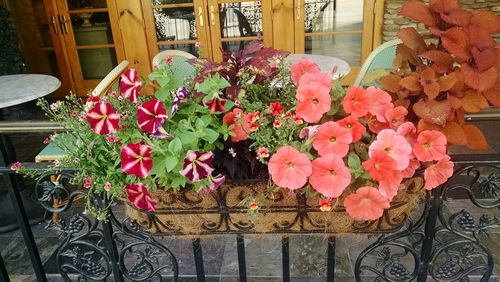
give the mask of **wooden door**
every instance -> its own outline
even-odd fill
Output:
[[[114,0],[81,0],[77,1],[73,0],[54,0],[56,4],[60,30],[64,41],[65,47],[71,68],[70,72],[74,82],[76,93],[80,96],[84,96],[122,60],[124,59],[123,45],[118,24],[118,15]]]
[[[295,53],[316,54],[337,57],[347,61],[353,70],[343,80],[343,84],[352,84],[359,70],[361,65],[373,48],[374,22],[375,0],[294,0],[295,38]]]
[[[212,50],[212,58],[217,61],[222,60],[222,54],[221,50],[236,52],[242,50],[247,43],[258,38],[262,38],[266,46],[273,46],[273,36],[271,15],[272,11],[271,0],[258,1],[252,0],[235,0],[231,1],[225,0],[208,0],[208,13]]]
[[[150,57],[150,61],[160,51],[172,49],[184,51],[192,54],[196,56],[207,57],[211,57],[211,45],[209,39],[209,33],[207,29],[208,22],[206,14],[206,0],[142,0],[144,18],[149,51]]]

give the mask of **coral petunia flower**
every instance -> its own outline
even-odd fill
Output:
[[[209,109],[210,111],[210,113],[215,113],[220,112],[222,113],[226,111],[225,109],[225,105],[227,101],[227,99],[220,98],[218,95],[214,95],[213,99],[206,101],[205,104]]]
[[[385,114],[386,121],[390,124],[393,129],[395,129],[405,122],[405,118],[408,114],[408,110],[402,106],[397,106],[399,107],[392,108],[386,111]]]
[[[121,76],[120,86],[120,90],[124,97],[129,98],[130,101],[134,103],[137,102],[139,93],[140,89],[141,91],[142,83],[140,79],[136,70],[132,68],[126,70]]]
[[[348,89],[343,101],[343,107],[346,113],[350,113],[354,117],[359,117],[363,116],[367,114],[370,108],[371,103],[372,103],[370,94],[364,89],[359,87],[352,86]]]
[[[438,131],[434,130],[426,130],[421,132],[420,132],[417,138],[417,141],[413,147],[413,152],[417,158],[419,160],[424,162],[428,161],[439,160],[446,156],[446,150],[447,140],[444,134]]]
[[[340,157],[344,157],[349,151],[349,146],[352,142],[352,136],[350,131],[343,127],[336,122],[330,121],[323,124],[319,127],[317,132],[313,140],[313,146],[318,152],[321,156],[329,154],[334,154]]]
[[[450,161],[450,157],[446,155],[445,157],[444,157],[436,163],[426,168],[424,172],[424,178],[425,182],[424,189],[430,190],[446,182],[453,174],[453,170],[454,164]]]
[[[105,135],[117,131],[119,127],[120,117],[108,102],[99,102],[91,109],[87,112],[86,118],[91,127],[93,131],[101,135]]]
[[[403,170],[407,168],[409,164],[410,159],[412,155],[412,146],[408,143],[404,137],[397,135],[396,131],[389,129],[384,129],[378,133],[377,138],[369,147],[369,154],[371,158],[376,152],[382,152],[386,154],[392,158],[396,161],[396,168],[399,170]]]
[[[317,72],[315,73],[306,73],[301,77],[298,85],[308,85],[312,83],[318,83],[323,86],[331,90],[332,86],[332,78],[329,74],[321,72]]]
[[[282,114],[284,110],[284,108],[280,102],[272,102],[269,107],[269,111],[272,116],[277,116]]]
[[[413,174],[414,176],[416,170],[420,168],[421,164],[416,158],[412,158],[410,161],[409,165],[406,169],[402,171],[402,177],[407,178],[413,177]]]
[[[203,152],[198,152],[193,150],[189,150],[186,155],[184,159],[183,169],[179,173],[184,176],[191,182],[196,182],[204,179],[212,173],[214,169],[212,163],[214,155],[211,151]]]
[[[235,135],[230,137],[232,142],[236,142],[246,140],[251,132],[250,128],[250,124],[247,118],[243,117],[243,110],[236,108],[231,112],[226,113],[223,118],[223,122],[228,125],[233,125],[231,132]]]
[[[340,196],[351,181],[351,174],[349,170],[345,165],[343,160],[339,157],[333,154],[329,154],[318,158],[312,161],[312,174],[309,178],[309,182],[313,188],[326,197],[331,198],[336,198]]]
[[[152,99],[143,103],[138,107],[137,114],[137,123],[139,127],[144,131],[148,133],[153,133],[157,132],[159,126],[162,126],[167,118],[167,112],[164,107],[162,102],[156,99]]]
[[[379,122],[387,122],[385,115],[386,112],[394,107],[392,101],[392,97],[385,91],[371,86],[366,89],[366,91],[370,97],[370,101],[369,112],[376,117]]]
[[[274,155],[269,159],[268,170],[273,182],[277,185],[292,190],[298,189],[304,186],[312,172],[312,167],[311,162],[305,154],[290,146],[285,146],[278,149]]]
[[[382,196],[386,197],[389,201],[392,201],[393,197],[397,195],[400,186],[403,179],[403,178],[401,174],[402,173],[396,172],[393,177],[387,178],[389,179],[381,180],[379,183],[379,190]]]
[[[363,117],[363,118],[368,125],[368,129],[372,132],[377,134],[384,129],[388,129],[390,128],[390,124],[386,122],[381,122],[377,120],[375,116],[369,113],[368,114]]]
[[[397,128],[397,134],[404,137],[412,147],[416,142],[417,137],[417,133],[415,125],[411,122],[406,122],[402,124]]]
[[[351,194],[344,199],[344,205],[348,214],[353,217],[358,219],[365,220],[375,220],[381,217],[383,214],[384,209],[390,208],[390,203],[388,199],[381,195],[378,189],[370,186],[365,186],[357,189],[355,193]]]
[[[395,160],[383,152],[377,151],[367,160],[362,163],[363,167],[368,171],[373,179],[377,181],[385,180],[393,177],[397,166]]]
[[[296,97],[299,101],[296,108],[296,114],[307,122],[310,123],[314,123],[319,122],[323,115],[329,111],[331,106],[331,98],[329,93],[329,89],[317,83],[313,83],[306,85],[301,85],[297,90]]]
[[[134,204],[137,208],[151,212],[155,211],[155,207],[157,203],[155,199],[152,198],[148,191],[147,187],[141,183],[136,184],[132,184],[125,187],[125,191],[130,202]]]
[[[136,144],[128,144],[122,148],[120,155],[121,157],[121,169],[127,174],[135,175],[140,178],[146,177],[149,173],[153,166],[153,163],[151,155],[151,149],[149,146],[138,143]]]
[[[362,136],[366,131],[366,128],[357,120],[359,119],[354,117],[350,115],[336,122],[339,124],[339,125],[347,129],[351,132],[352,138],[352,142],[354,143],[360,140]]]
[[[320,71],[319,67],[311,60],[305,58],[301,58],[298,62],[291,65],[291,78],[293,82],[297,85],[299,85],[300,78],[306,73],[319,73]]]

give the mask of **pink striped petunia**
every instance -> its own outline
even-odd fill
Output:
[[[127,98],[129,98],[131,102],[135,103],[138,99],[138,95],[140,90],[141,90],[142,84],[137,72],[135,69],[132,68],[127,70],[121,75],[120,88],[121,93]]]
[[[109,103],[105,102],[98,102],[93,108],[89,110],[86,116],[87,120],[91,127],[93,131],[101,135],[105,135],[117,131],[119,127],[120,115],[116,113],[116,112]]]
[[[212,161],[215,155],[210,151],[204,152],[198,152],[193,150],[189,150],[186,155],[184,159],[184,163],[183,168],[180,172],[180,174],[186,177],[189,181],[194,182],[200,181],[208,176],[212,173],[214,169],[212,165]]]
[[[151,196],[148,191],[146,186],[141,183],[136,184],[132,184],[125,187],[125,191],[130,202],[134,204],[137,208],[148,211],[155,211],[155,207],[157,203]]]
[[[163,124],[167,118],[167,112],[164,107],[162,102],[156,99],[152,99],[143,103],[138,107],[137,114],[137,123],[139,127],[144,131],[148,133],[154,133],[158,131],[158,127],[163,125]]]
[[[149,146],[138,143],[136,144],[127,144],[122,150],[120,155],[122,161],[121,168],[125,173],[133,175],[142,178],[146,177],[149,173],[153,166],[153,163],[151,155],[151,149]]]

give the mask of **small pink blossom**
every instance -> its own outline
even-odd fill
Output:
[[[22,165],[21,164],[18,160],[17,162],[13,163],[10,168],[10,169],[15,171],[20,169]]]
[[[173,57],[171,56],[169,56],[165,58],[165,62],[168,64],[172,64],[173,62]]]
[[[111,190],[112,184],[110,182],[106,182],[104,186],[104,190],[107,192],[109,192]]]
[[[281,120],[277,119],[273,122],[273,126],[276,128],[280,128],[282,125],[282,124]]]
[[[88,176],[87,178],[86,176],[83,186],[84,188],[89,189],[91,186],[93,182],[93,179],[92,178]]]
[[[260,147],[259,149],[258,147],[257,154],[258,158],[262,159],[270,157],[269,156],[269,151],[268,149],[264,147]]]

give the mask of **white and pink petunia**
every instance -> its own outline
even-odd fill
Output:
[[[208,182],[210,183],[208,187],[207,187],[209,191],[214,191],[218,189],[225,181],[225,176],[221,174],[219,174],[216,176],[209,175],[208,177],[210,181]]]
[[[148,191],[146,186],[141,183],[136,184],[132,184],[125,187],[125,191],[130,202],[134,204],[137,208],[148,211],[155,211],[155,207],[157,203],[156,200],[152,198]]]
[[[93,131],[101,135],[105,135],[117,131],[119,127],[120,117],[108,102],[100,102],[95,104],[93,108],[89,110],[86,116],[87,120],[91,127]]]
[[[132,68],[127,70],[121,75],[120,88],[121,93],[127,98],[129,98],[131,102],[135,103],[138,99],[139,91],[141,90],[142,84],[142,83],[136,70]]]
[[[163,125],[163,124],[167,118],[167,112],[164,107],[162,102],[157,99],[152,99],[143,103],[138,107],[137,114],[137,123],[139,127],[144,131],[148,133],[154,133],[158,131],[158,127]]]
[[[149,173],[153,166],[153,163],[151,155],[151,149],[149,146],[138,143],[136,144],[127,144],[122,150],[120,155],[122,160],[121,164],[121,168],[125,173],[133,175],[142,178],[146,177]]]
[[[179,173],[184,176],[191,182],[196,182],[204,179],[212,173],[214,169],[212,165],[212,161],[215,155],[210,151],[204,152],[198,152],[193,150],[189,150],[186,155],[184,159],[184,163],[183,168]]]

